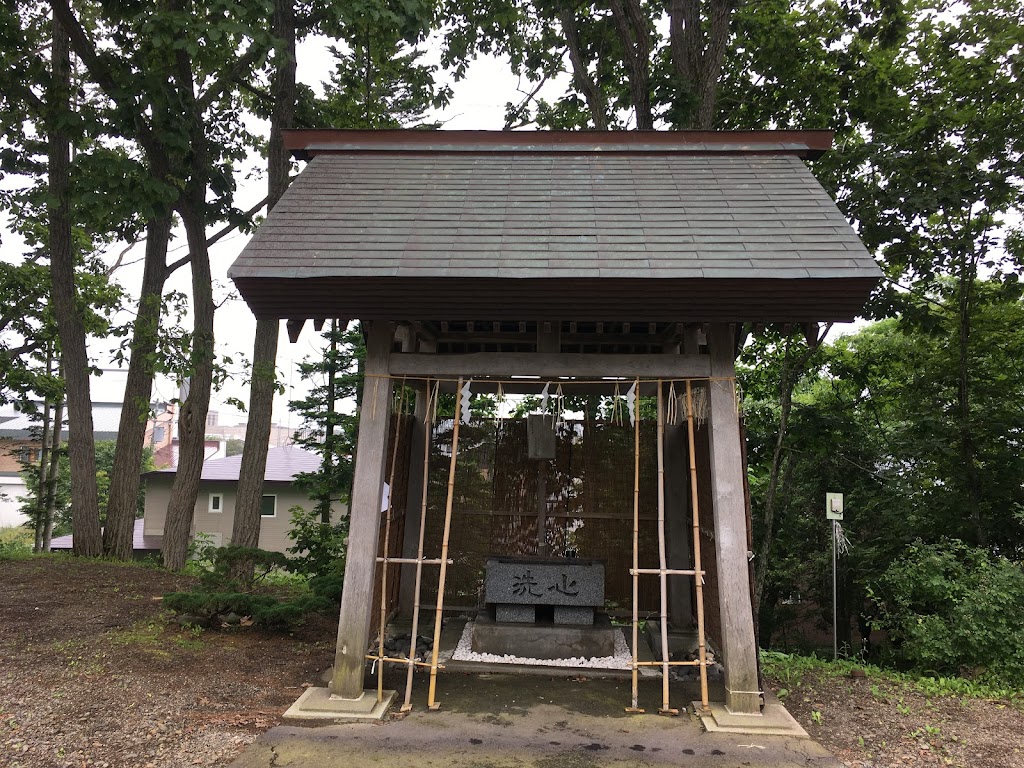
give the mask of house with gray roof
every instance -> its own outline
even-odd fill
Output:
[[[27,494],[27,488],[23,474],[22,462],[38,463],[42,444],[39,438],[40,420],[36,416],[18,411],[0,414],[0,528],[20,526],[28,520],[22,512],[19,499]],[[122,407],[121,403],[95,402],[92,408],[95,440],[116,440]],[[66,419],[60,436],[64,442],[68,437],[68,429]]]
[[[316,503],[293,484],[297,474],[317,471],[320,466],[320,456],[295,446],[269,448],[264,480],[259,548],[283,553],[292,543],[287,534],[290,529],[291,509],[296,506],[311,510]],[[241,460],[241,455],[206,460],[203,465],[198,496],[193,517],[191,536],[206,534],[215,546],[227,545],[231,537]],[[143,475],[146,491],[145,512],[142,532],[147,537],[162,537],[167,509],[176,472],[172,467],[149,472]]]

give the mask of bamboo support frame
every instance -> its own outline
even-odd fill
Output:
[[[441,705],[435,699],[438,659],[448,554],[449,539],[453,506],[455,477],[461,416],[461,392],[463,385],[463,380],[459,378],[455,408],[451,455],[449,467],[444,527],[443,531],[440,572],[437,595],[428,699],[428,709],[436,711]]]
[[[373,654],[369,654],[364,658],[378,662],[391,663],[400,664],[404,666],[414,666],[431,667],[431,662],[422,662],[409,658],[381,657]],[[438,669],[444,669],[444,665],[439,665]]]
[[[657,391],[657,450],[658,530],[660,607],[660,626],[662,658],[662,695],[663,701],[658,713],[673,715],[678,714],[678,710],[671,708],[669,684],[670,650],[668,640],[667,577],[666,531],[665,524],[665,475],[664,458],[665,428],[665,412],[663,382],[659,381]],[[637,407],[637,416],[639,421],[639,407]]]
[[[439,558],[429,559],[407,558],[395,558],[377,557],[377,563],[402,564],[413,564],[434,565],[438,565],[442,562]],[[454,561],[450,559],[446,562],[451,565]]]
[[[661,667],[663,700],[659,713],[676,715],[679,710],[670,708],[668,668],[679,666],[697,666],[700,670],[701,708],[708,709],[707,658],[703,597],[704,571],[702,567],[695,447],[695,425],[693,381],[712,382],[711,378],[685,379],[686,418],[691,498],[694,567],[690,569],[672,569],[667,567],[666,536],[664,447],[666,417],[662,379],[657,381],[658,420],[657,425],[659,568],[639,568],[640,475],[640,399],[638,395],[634,407],[634,474],[632,598],[632,662],[631,707],[626,707],[626,712],[641,713],[646,711],[638,706],[638,670],[642,667]],[[410,712],[413,674],[416,667],[430,668],[428,708],[435,711],[441,707],[436,700],[437,670],[445,667],[438,663],[441,625],[447,566],[454,563],[448,556],[454,497],[454,489],[461,416],[461,400],[457,393],[453,430],[441,554],[440,558],[423,558],[426,522],[430,448],[440,380],[428,377],[424,429],[423,488],[421,499],[419,538],[416,558],[391,558],[387,556],[390,541],[391,509],[393,500],[390,495],[384,534],[384,556],[375,559],[383,564],[381,608],[381,625],[378,638],[378,654],[366,656],[382,665],[378,675],[378,702],[382,699],[383,663],[404,664],[408,669],[405,696],[401,711]],[[386,625],[387,585],[388,564],[416,564],[416,574],[409,658],[395,658],[384,655],[383,638]],[[698,660],[670,661],[667,633],[667,579],[668,575],[693,576],[695,581],[698,637]],[[660,580],[662,660],[641,662],[638,657],[639,631],[639,575],[658,575]],[[419,623],[423,565],[439,565],[440,569],[433,635],[433,647],[430,661],[415,661],[415,649]],[[393,489],[397,463],[398,424],[396,428],[390,483]],[[464,380],[459,378],[457,392],[461,391]],[[634,382],[638,392],[641,381],[638,377]],[[405,400],[404,385],[400,411]]]
[[[626,712],[639,714],[645,711],[638,706],[638,628],[639,618],[638,614],[639,544],[639,488],[640,466],[640,400],[638,396],[634,402],[634,478],[633,535],[632,543],[633,553],[632,584],[632,625],[631,706],[626,708]]]
[[[690,576],[703,575],[704,571],[698,571],[694,569],[669,569],[653,568],[647,569],[641,568],[635,570],[638,575],[675,575]],[[635,569],[630,569],[631,576]]]
[[[398,415],[396,419],[392,442],[391,469],[388,486],[389,491],[388,496],[383,547],[384,558],[377,557],[377,563],[383,560],[382,571],[380,615],[379,619],[378,642],[378,657],[383,660],[387,618],[388,553],[390,546],[390,537],[394,503],[395,481],[401,425],[401,415],[404,408],[406,393],[405,381],[403,380],[399,400]],[[383,702],[383,662],[377,668],[377,703]]]
[[[706,712],[709,708],[703,591],[704,573],[702,567],[700,534],[699,527],[699,501],[697,487],[697,477],[695,457],[695,435],[692,381],[685,380],[688,447],[688,457],[690,480],[692,519],[693,547],[698,634],[698,657],[700,673],[701,697],[701,709]]]
[[[429,462],[433,423],[433,416],[437,394],[437,387],[428,379],[426,383],[426,397],[424,421],[424,443],[420,521],[419,529],[414,591],[414,604],[412,620],[409,659],[405,692],[401,712],[409,712],[412,708],[411,701],[414,670],[417,663],[414,661],[418,631],[422,569],[426,562],[423,558],[428,496]],[[442,563],[438,558],[438,564]]]

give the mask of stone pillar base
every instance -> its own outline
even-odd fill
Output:
[[[358,699],[345,699],[332,695],[328,688],[313,687],[306,690],[284,715],[285,720],[374,721],[381,721],[396,697],[396,691],[388,690],[383,692],[383,700],[377,701],[377,690],[365,690]]]
[[[753,735],[776,736],[784,736],[800,738],[809,738],[807,733],[774,696],[767,695],[764,710],[755,714],[744,714],[734,713],[721,703],[711,702],[707,711],[702,711],[700,702],[693,702],[693,707],[708,732],[718,732]]]

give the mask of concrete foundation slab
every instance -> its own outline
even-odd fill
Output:
[[[604,657],[615,654],[615,633],[619,630],[612,626],[607,616],[601,616],[593,626],[521,624],[492,622],[485,616],[479,615],[473,629],[472,648],[474,652],[542,659],[556,659]]]
[[[419,676],[413,685],[412,712],[391,717],[371,728],[359,723],[279,726],[262,735],[237,758],[231,768],[267,768],[268,764],[293,768],[342,768],[399,765],[403,768],[680,768],[734,768],[745,765],[763,768],[840,768],[844,765],[811,739],[766,735],[742,735],[706,732],[696,717],[662,717],[656,714],[662,693],[660,680],[641,680],[638,703],[649,714],[631,716],[623,711],[630,698],[630,680],[596,680],[588,675],[571,679],[489,673],[480,675],[441,673],[436,690],[442,707],[434,712],[427,708],[427,680]],[[672,682],[672,704],[679,706],[700,694],[694,685]],[[392,686],[404,684],[403,670],[395,669]],[[719,685],[711,695],[723,696]]]
[[[388,690],[383,692],[383,700],[378,701],[376,690],[366,690],[359,699],[344,699],[332,696],[328,688],[312,687],[307,689],[283,716],[285,720],[302,721],[302,720],[339,721],[357,720],[362,721],[377,721],[382,720],[396,697],[396,691]]]
[[[741,714],[730,712],[723,703],[711,702],[708,712],[701,710],[700,702],[694,702],[693,706],[707,731],[711,733],[729,733],[753,735],[782,736],[809,739],[809,735],[788,712],[779,701],[772,696],[766,695],[765,705],[760,715]]]

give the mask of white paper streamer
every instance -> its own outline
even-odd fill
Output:
[[[464,424],[469,424],[471,419],[470,403],[472,395],[471,388],[472,379],[469,379],[464,385],[461,391],[461,422]]]
[[[626,393],[626,403],[631,426],[635,426],[636,416],[636,382],[634,382]]]

